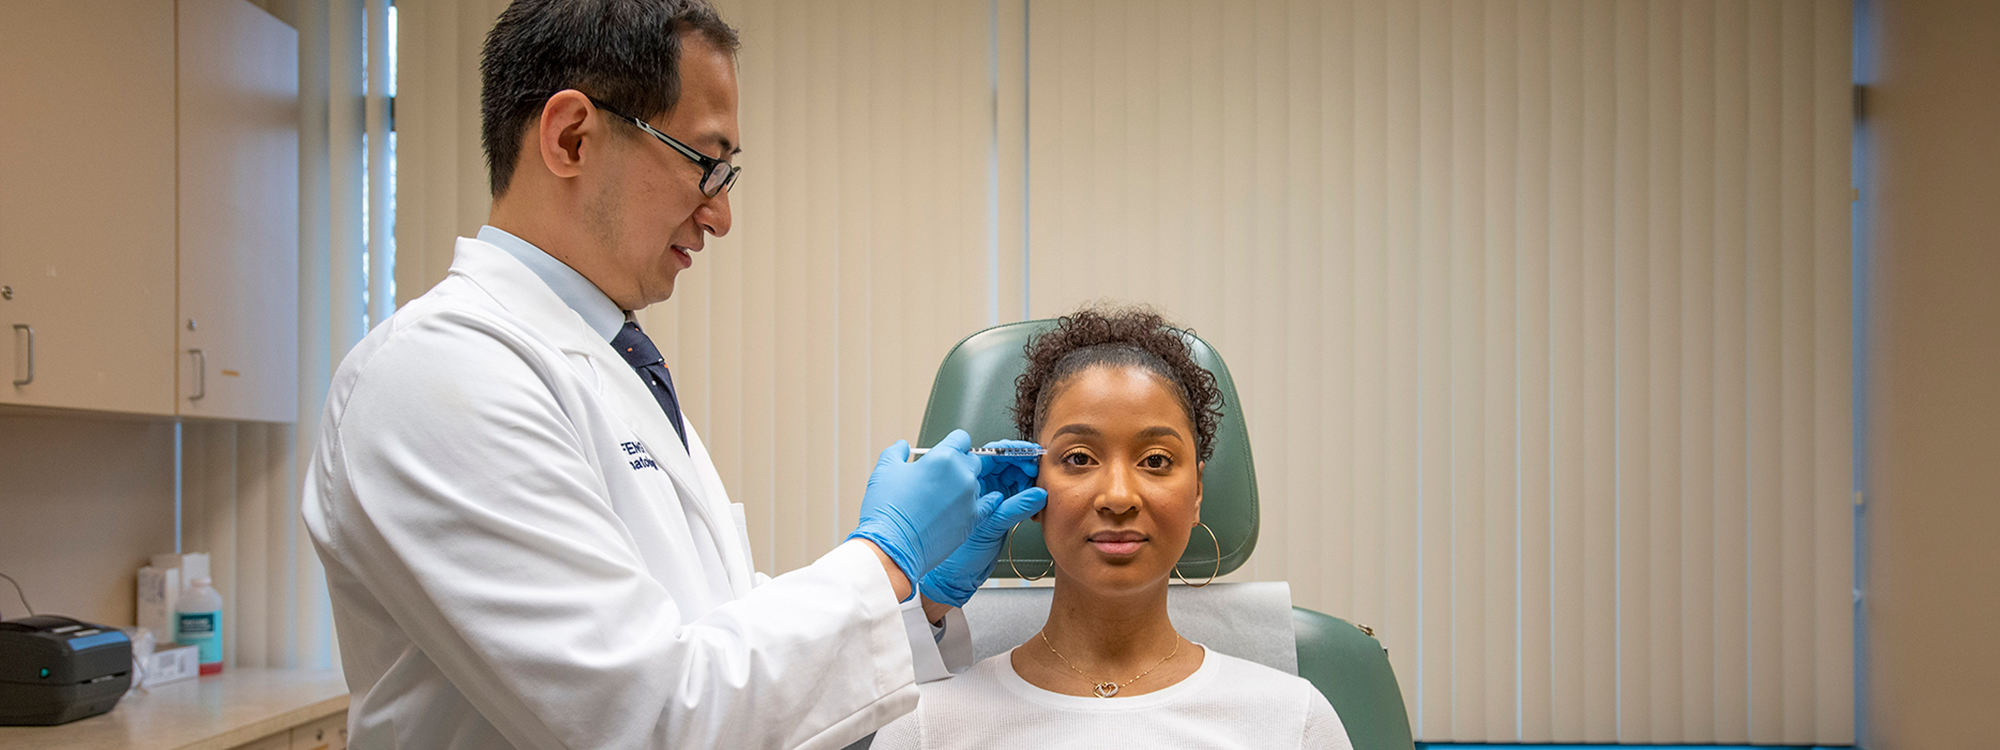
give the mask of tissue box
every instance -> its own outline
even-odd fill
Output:
[[[159,642],[170,643],[175,636],[174,616],[181,587],[181,568],[156,565],[149,565],[138,570],[137,578],[136,623],[139,627],[151,631]]]
[[[194,678],[199,675],[199,665],[198,648],[194,646],[169,645],[154,651],[146,660],[143,686],[148,688]]]

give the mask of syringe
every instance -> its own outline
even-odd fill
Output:
[[[1046,454],[1046,449],[1039,446],[1023,447],[976,448],[966,451],[969,455],[1005,457],[1038,457]],[[926,454],[931,449],[927,448],[911,448],[910,455],[912,460]]]

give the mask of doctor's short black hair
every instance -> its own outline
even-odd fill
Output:
[[[1057,319],[1054,327],[1033,337],[1025,347],[1026,370],[1016,381],[1017,398],[1012,411],[1016,426],[1024,440],[1037,440],[1051,401],[1075,375],[1096,366],[1138,367],[1172,385],[1194,431],[1199,461],[1206,461],[1212,455],[1214,438],[1222,412],[1222,395],[1215,376],[1196,362],[1186,333],[1172,326],[1161,314],[1147,307],[1088,307]]]
[[[482,138],[493,197],[506,191],[518,161],[523,133],[537,120],[550,96],[567,89],[576,89],[628,115],[649,120],[676,107],[681,91],[680,62],[684,36],[694,35],[732,56],[740,46],[737,31],[724,22],[707,0],[514,0],[502,13],[486,38],[481,60]]]

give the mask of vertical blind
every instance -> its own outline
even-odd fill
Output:
[[[317,568],[306,563],[314,554],[298,521],[296,476],[292,468],[294,432],[293,425],[212,421],[183,424],[182,549],[210,554],[210,572],[223,603],[225,664],[239,668],[325,668],[328,664],[325,640],[330,634],[324,606],[315,606],[315,597],[323,597],[323,583],[302,580],[300,567],[317,576]]]
[[[298,512],[301,467],[308,461],[331,377],[341,358],[384,313],[388,281],[378,253],[374,269],[368,268],[369,251],[387,249],[386,225],[370,232],[364,216],[385,216],[392,169],[365,164],[364,143],[383,143],[383,137],[363,138],[386,125],[388,71],[383,53],[391,27],[384,4],[362,0],[257,0],[256,4],[295,27],[299,35],[299,410],[295,425],[191,420],[181,425],[180,544],[184,551],[210,553],[212,577],[225,602],[224,655],[230,668],[326,668],[339,666],[324,575]],[[375,310],[366,306],[372,286]]]
[[[1375,625],[1398,672],[1419,738],[1428,740],[1844,744],[1852,742],[1849,4],[1843,0],[1424,0],[1258,0],[1029,2],[1025,155],[1030,312],[1048,317],[1101,297],[1150,302],[1189,323],[1230,360],[1257,453],[1266,524],[1247,578],[1291,581],[1297,603]]]
[[[1237,579],[1291,581],[1296,603],[1373,625],[1389,650],[1419,737],[1427,741],[1852,743],[1848,4],[1843,0],[951,0],[719,0],[724,17],[739,28],[743,176],[731,196],[735,230],[709,242],[671,300],[642,313],[734,499],[746,502],[758,568],[788,571],[831,549],[851,525],[877,450],[916,431],[931,375],[951,343],[988,324],[1060,314],[1095,299],[1150,303],[1195,328],[1230,360],[1257,453],[1266,520],[1259,549]],[[452,236],[472,234],[486,211],[477,137],[477,45],[504,2],[434,0],[403,6],[398,288],[407,299],[444,276]]]
[[[898,439],[914,439],[938,361],[959,338],[997,322],[990,175],[993,134],[990,4],[984,0],[817,3],[733,0],[716,4],[746,40],[739,59],[743,172],[730,196],[735,229],[711,241],[680,278],[673,298],[646,311],[641,321],[668,356],[683,406],[699,429],[733,498],[746,503],[754,559],[760,569],[775,573],[803,566],[839,543],[856,522],[862,492],[879,450]]]
[[[735,160],[745,171],[730,196],[736,229],[708,243],[669,301],[643,312],[639,320],[667,355],[684,408],[703,436],[734,499],[745,501],[757,565],[772,573],[803,565],[837,544],[854,522],[867,473],[882,446],[915,433],[936,360],[958,337],[996,321],[988,177],[993,126],[989,56],[990,7],[986,2],[798,3],[745,0],[717,4],[747,42],[739,55],[740,119],[747,151]],[[445,276],[454,236],[470,236],[483,223],[489,202],[478,138],[478,50],[503,0],[407,3],[400,19],[408,44],[399,77],[398,289],[406,300]]]
[[[508,3],[504,0],[423,0],[398,4],[399,53],[396,74],[395,130],[397,135],[396,174],[398,185],[394,198],[395,294],[398,305],[422,294],[448,274],[455,237],[472,237],[486,220],[490,199],[480,136],[479,57],[484,38]]]
[[[866,478],[883,446],[915,436],[933,372],[944,351],[969,332],[1021,315],[1020,244],[999,245],[994,161],[993,6],[985,0],[810,3],[773,0],[717,0],[722,16],[741,31],[739,116],[745,151],[733,160],[745,170],[729,196],[735,227],[726,237],[711,238],[669,300],[640,313],[639,320],[667,357],[683,408],[701,434],[733,499],[745,502],[755,564],[772,574],[805,565],[838,544],[855,523]],[[484,221],[490,204],[479,140],[479,49],[506,0],[432,0],[401,5],[402,56],[398,73],[397,288],[402,301],[420,295],[447,274],[454,236],[471,236]]]

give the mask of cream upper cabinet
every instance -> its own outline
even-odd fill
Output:
[[[298,158],[297,35],[294,29],[244,0],[179,0],[178,93],[179,224],[178,413],[185,416],[279,422],[293,422],[297,413],[298,207]]]
[[[175,49],[173,4],[154,0],[65,0],[61,2],[7,2],[0,33],[0,213],[0,403],[165,415],[175,411]]]
[[[295,420],[297,396],[297,35],[293,29],[244,0],[66,0],[62,2],[7,2],[0,35],[0,233],[0,403],[141,414],[284,422]]]

